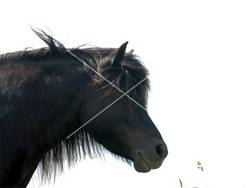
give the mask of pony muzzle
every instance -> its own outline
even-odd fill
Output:
[[[167,147],[165,143],[161,144],[157,144],[157,145],[152,147],[152,146],[146,150],[139,150],[135,152],[133,161],[134,163],[134,167],[137,172],[149,172],[150,170],[159,168],[162,164],[168,153]]]

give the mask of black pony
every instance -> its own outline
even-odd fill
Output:
[[[135,169],[139,172],[147,172],[160,166],[167,155],[167,148],[159,132],[150,118],[146,110],[147,96],[149,85],[148,79],[138,85],[139,82],[147,77],[148,72],[139,60],[132,52],[125,53],[127,42],[119,48],[76,48],[68,49],[49,35],[40,30],[34,31],[49,47],[33,50],[27,50],[0,55],[0,187],[26,187],[38,165],[40,166],[45,179],[49,179],[63,170],[63,163],[66,159],[71,166],[87,154],[92,155],[102,155],[103,146],[112,153],[129,162],[133,162]],[[66,138],[85,123],[86,125],[74,134]],[[108,106],[107,109],[94,118],[93,117]],[[81,63],[78,58],[82,59]],[[107,78],[109,82],[103,78]],[[123,92],[127,92],[125,96]]]

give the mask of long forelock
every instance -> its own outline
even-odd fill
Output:
[[[126,53],[121,63],[120,67],[112,67],[112,61],[115,55],[116,49],[112,49],[109,55],[103,56],[100,61],[95,63],[98,65],[97,71],[102,75],[111,82],[117,87],[124,92],[128,91],[131,88],[145,78],[149,76],[148,71],[140,60],[138,56],[128,53]],[[150,90],[150,83],[148,78],[146,80],[130,92],[127,94],[146,108],[147,104],[148,91]],[[104,96],[108,96],[119,93],[120,95],[123,93],[118,92],[117,89],[96,74],[95,73],[95,78],[94,84],[97,85],[97,89],[102,90]],[[129,104],[133,105],[134,104],[129,98],[125,97],[123,99],[127,101]],[[113,75],[115,72],[115,76]]]

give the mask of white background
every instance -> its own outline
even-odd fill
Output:
[[[237,0],[215,0],[203,1],[199,0],[151,1],[135,1],[129,0],[123,1],[113,0],[99,1],[95,0],[87,1],[51,1],[47,0],[39,1],[1,1],[0,10],[0,53],[24,49],[26,47],[43,47],[44,45],[30,30],[29,25],[44,29],[48,27],[56,38],[68,47],[74,47],[84,43],[104,47],[117,47],[125,41],[129,40],[128,49],[134,48],[150,71],[152,87],[149,98],[149,112],[153,120],[161,132],[169,148],[169,155],[161,168],[146,174],[136,173],[133,168],[107,155],[106,160],[102,161],[98,159],[87,159],[57,178],[55,184],[45,185],[39,186],[42,188],[91,187],[99,187],[120,188],[137,187],[180,188],[178,178],[182,179],[185,188],[191,188],[196,186],[200,188],[249,188],[250,153],[249,148],[250,138],[249,134],[250,116],[250,10],[249,1]],[[37,179],[33,178],[28,187],[33,188],[39,187]],[[201,161],[204,168],[204,173],[197,169],[197,161]]]

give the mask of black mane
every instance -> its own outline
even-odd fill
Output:
[[[64,58],[75,59],[68,51],[68,50],[83,60],[83,61],[103,75],[111,75],[115,72],[116,77],[109,77],[107,78],[123,91],[127,91],[129,89],[148,75],[148,71],[142,64],[138,57],[130,53],[126,53],[122,63],[122,70],[117,70],[111,66],[112,60],[118,48],[103,48],[95,47],[73,48],[68,49],[64,47],[64,45],[46,33],[40,30],[33,30],[48,46],[48,47],[32,50],[26,50],[10,53],[0,55],[0,65],[8,62],[31,61],[36,61],[57,58]],[[64,161],[67,160],[69,167],[73,165],[88,154],[91,157],[99,156],[101,157],[104,150],[102,146],[100,145],[82,129],[68,139],[66,139],[59,143],[43,156],[39,166],[41,170],[43,179],[45,180],[49,180],[57,174],[63,171]],[[94,85],[103,90],[106,95],[112,95],[116,90],[105,81],[101,79],[98,75],[83,65],[83,69],[92,79]],[[147,103],[147,95],[149,88],[149,80],[147,79],[144,83],[139,86],[128,95],[134,99],[142,105],[146,107]],[[135,105],[125,97],[123,99],[128,101],[131,105]],[[126,159],[122,159],[125,161],[130,162]]]

